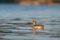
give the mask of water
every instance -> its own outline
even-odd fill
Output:
[[[8,5],[0,4],[0,40],[60,40],[60,5],[46,6],[48,5],[34,6],[26,6],[20,5],[16,5],[8,4],[10,5],[6,4]],[[41,31],[37,31],[37,34],[35,35],[32,34],[32,23],[31,23],[33,19],[37,20],[37,24],[43,24],[44,25],[44,29],[41,33]]]

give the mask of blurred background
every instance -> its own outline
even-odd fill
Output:
[[[0,0],[0,40],[60,40],[60,0]],[[37,30],[37,34],[35,35],[32,34],[33,30],[32,32],[32,20],[34,20],[34,18],[37,22],[37,24],[43,24],[44,26],[44,30],[41,31]]]
[[[60,0],[0,0],[0,3],[5,3],[9,4],[10,3],[17,4],[28,5],[35,5],[46,4],[60,4]]]

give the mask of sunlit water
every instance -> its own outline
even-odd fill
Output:
[[[37,6],[28,6],[16,5],[12,5],[8,4],[10,5],[0,5],[0,40],[60,40],[60,6],[59,5],[49,6],[45,5]],[[33,30],[32,32],[32,24],[31,23],[33,19],[37,20],[37,24],[43,24],[44,26],[44,30],[42,31],[37,31],[37,34],[35,35],[32,34]]]

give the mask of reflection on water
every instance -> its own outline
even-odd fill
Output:
[[[6,18],[0,19],[0,40],[60,40],[60,21],[59,21],[60,19],[57,19],[57,18],[52,18],[52,17],[44,17],[42,18],[39,16],[39,12],[38,15],[37,15],[38,17],[35,18],[32,16],[34,13],[32,15],[30,14],[29,15],[31,15],[30,17],[28,16],[25,19],[25,15],[21,15],[24,16],[24,17],[20,17],[20,18],[7,18],[7,19]],[[43,24],[44,25],[44,30],[42,32],[41,31],[37,31],[37,34],[35,35],[32,34],[32,23],[31,23],[33,19],[36,19],[38,24]],[[34,15],[35,16],[36,14]],[[46,16],[47,14],[45,15]],[[31,9],[30,9],[31,10]],[[50,10],[50,9],[49,9]],[[42,15],[42,14],[41,14]],[[43,15],[44,16],[44,15]],[[51,15],[50,15],[51,16]],[[28,18],[27,18],[28,17]]]

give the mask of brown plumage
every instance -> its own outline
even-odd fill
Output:
[[[33,20],[32,22],[33,24],[33,28],[32,26],[33,30],[33,34],[37,33],[36,32],[36,30],[44,30],[44,26],[42,24],[38,25],[37,26],[36,20]]]

